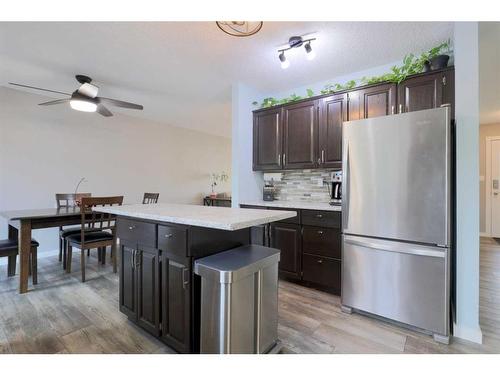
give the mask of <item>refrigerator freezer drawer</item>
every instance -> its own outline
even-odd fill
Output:
[[[448,249],[429,246],[415,245],[405,243],[344,235],[343,239],[342,290],[342,305],[357,309],[397,321],[445,336],[449,336],[449,294]]]

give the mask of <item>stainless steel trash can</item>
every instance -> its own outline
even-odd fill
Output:
[[[201,338],[200,349],[201,353],[265,353],[274,349],[277,343],[278,309],[278,265],[280,257],[280,250],[257,245],[247,245],[241,247],[203,258],[195,261],[195,273],[201,277]]]

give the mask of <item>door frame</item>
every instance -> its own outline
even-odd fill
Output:
[[[491,163],[492,149],[492,141],[500,141],[500,136],[492,136],[486,137],[485,144],[486,148],[485,163],[486,174],[485,181],[485,232],[484,234],[490,238],[492,233],[491,228],[491,218],[492,214],[491,207],[491,195],[492,177],[492,173],[491,169],[492,167]]]

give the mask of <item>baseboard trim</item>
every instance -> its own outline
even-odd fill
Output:
[[[480,237],[490,237],[492,236],[488,233],[484,232],[480,232]]]
[[[469,341],[480,344],[482,344],[482,332],[480,327],[474,327],[460,326],[455,323],[453,325],[453,336]]]

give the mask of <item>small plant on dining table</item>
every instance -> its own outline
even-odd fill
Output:
[[[216,173],[212,173],[211,176],[211,187],[212,191],[210,195],[212,198],[217,196],[217,194],[215,191],[215,187],[218,183],[222,183],[228,181],[229,177],[227,173],[223,171],[220,174]]]

